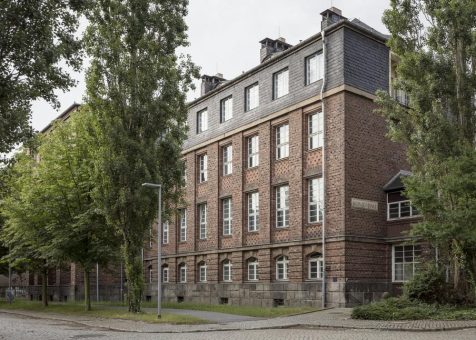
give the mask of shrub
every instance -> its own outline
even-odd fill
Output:
[[[403,293],[406,298],[410,300],[420,301],[431,304],[434,303],[439,303],[441,304],[449,302],[449,298],[451,294],[451,287],[445,282],[445,274],[443,270],[437,268],[435,265],[432,264],[425,267],[414,276],[412,280],[406,282],[403,288]]]

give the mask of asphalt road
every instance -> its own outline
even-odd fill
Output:
[[[24,340],[41,339],[54,340],[77,339],[107,339],[128,340],[159,339],[188,340],[201,339],[214,340],[255,339],[259,340],[294,339],[342,340],[343,339],[374,340],[391,339],[400,340],[404,339],[427,340],[465,339],[472,340],[476,339],[476,329],[468,329],[455,331],[435,332],[407,332],[364,330],[339,330],[321,329],[317,330],[303,329],[281,329],[246,331],[219,331],[195,333],[166,334],[118,332],[95,328],[91,328],[73,323],[23,317],[15,315],[0,313],[0,340]]]

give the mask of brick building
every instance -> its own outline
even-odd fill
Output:
[[[176,220],[164,224],[162,270],[164,299],[170,301],[272,305],[321,305],[324,295],[328,306],[348,306],[378,299],[382,293],[398,291],[402,282],[413,275],[420,247],[404,244],[403,232],[417,213],[401,194],[401,177],[408,175],[404,147],[387,140],[384,119],[375,113],[375,92],[379,89],[390,91],[394,62],[386,43],[387,37],[358,20],[347,20],[338,9],[332,8],[322,13],[322,31],[292,47],[282,38],[261,40],[260,65],[231,80],[225,80],[221,74],[202,77],[202,96],[189,104],[189,134],[183,149],[186,171],[185,204],[179,207]],[[152,242],[145,252],[145,269],[149,284],[146,295],[156,296],[156,248]]]
[[[348,20],[335,7],[322,12],[322,31],[294,46],[282,38],[260,40],[259,65],[231,80],[225,80],[221,74],[202,77],[201,97],[189,103],[189,135],[183,147],[186,176],[183,205],[178,207],[176,217],[163,224],[161,232],[163,254],[161,266],[163,296],[165,301],[191,301],[209,303],[253,304],[265,306],[278,305],[349,306],[377,299],[385,292],[398,292],[402,282],[413,276],[421,246],[407,243],[404,233],[418,213],[402,194],[402,177],[409,175],[404,146],[387,140],[385,120],[375,112],[375,92],[380,89],[391,92],[405,105],[405,94],[392,91],[391,86],[396,60],[385,44],[388,38],[357,19]],[[62,300],[82,298],[82,273],[72,264],[68,268],[51,272],[50,295]],[[116,268],[98,270],[98,280],[92,272],[92,299],[97,294],[99,299],[119,299],[126,288],[119,264]],[[151,299],[157,296],[157,245],[153,233],[144,245],[144,273],[147,285],[144,298]],[[78,106],[74,105],[57,119],[65,120]],[[39,277],[31,275],[30,288],[39,285]]]

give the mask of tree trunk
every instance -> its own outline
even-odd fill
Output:
[[[49,269],[45,268],[42,273],[42,303],[43,307],[47,307],[48,305],[48,295],[47,284],[48,274],[48,270]]]
[[[90,312],[91,308],[90,287],[90,270],[88,269],[84,269],[84,286],[85,306],[85,310]]]
[[[141,304],[143,289],[144,282],[143,281],[143,267],[141,255],[141,248],[130,244],[130,243],[125,246],[124,252],[125,254],[125,269],[127,280],[127,290],[128,308],[129,312],[135,313],[139,313],[141,310]]]

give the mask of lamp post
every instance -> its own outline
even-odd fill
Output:
[[[147,183],[143,183],[142,186],[149,188],[156,189],[158,193],[158,216],[157,221],[158,219],[157,236],[157,258],[158,262],[157,267],[157,277],[158,281],[157,286],[158,291],[157,294],[157,314],[158,318],[161,318],[161,236],[160,238],[161,232],[161,189],[162,189],[160,184]]]

